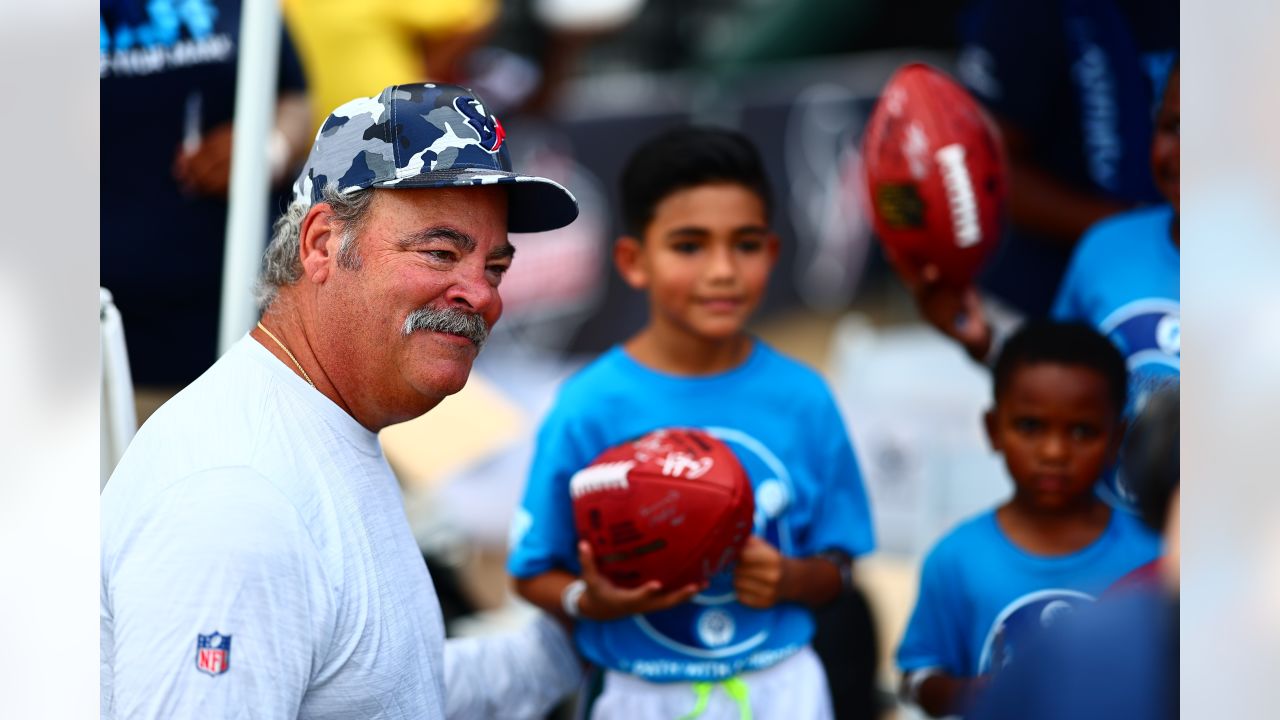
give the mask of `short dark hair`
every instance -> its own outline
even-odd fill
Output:
[[[767,218],[771,211],[770,189],[760,156],[754,144],[744,134],[728,129],[703,126],[680,126],[661,133],[644,142],[631,154],[621,175],[622,209],[626,232],[640,238],[652,219],[656,206],[671,193],[696,186],[715,183],[737,183],[758,194],[763,203]]]
[[[1128,374],[1125,360],[1113,343],[1090,326],[1082,323],[1035,320],[1026,323],[1010,337],[1003,347],[995,364],[993,390],[995,402],[998,403],[1015,371],[1027,365],[1047,363],[1084,367],[1098,372],[1108,382],[1109,396],[1117,417],[1122,415],[1126,406]]]

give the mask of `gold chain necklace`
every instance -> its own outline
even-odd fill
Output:
[[[315,388],[315,385],[303,367],[289,349],[270,331],[259,321],[256,325],[285,352],[295,365],[309,385]]]

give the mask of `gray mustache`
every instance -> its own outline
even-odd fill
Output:
[[[472,341],[478,349],[484,345],[489,333],[489,327],[481,315],[454,308],[438,309],[425,307],[414,311],[407,316],[403,328],[403,333],[407,336],[414,332],[423,330],[454,334],[465,337]]]

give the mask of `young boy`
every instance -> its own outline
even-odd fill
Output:
[[[1086,325],[1031,321],[1016,332],[1003,348],[994,370],[994,406],[984,419],[992,447],[1002,454],[1015,487],[1011,500],[956,527],[933,548],[924,562],[918,600],[898,652],[904,695],[933,717],[964,712],[974,692],[1018,655],[1033,634],[1092,599],[1123,575],[1157,557],[1159,541],[1128,512],[1114,511],[1093,492],[1095,482],[1114,459],[1123,436],[1127,375],[1124,358],[1108,340]]]
[[[745,136],[724,129],[680,128],[655,137],[636,149],[622,175],[622,195],[627,232],[615,245],[615,264],[627,284],[648,294],[649,318],[644,328],[567,381],[540,431],[525,497],[515,521],[509,566],[522,596],[543,609],[574,620],[577,645],[586,658],[605,670],[603,689],[592,710],[592,718],[746,717],[803,720],[832,717],[824,672],[809,644],[815,626],[810,608],[832,601],[849,582],[850,559],[871,551],[874,543],[864,488],[846,428],[824,381],[813,371],[750,336],[744,326],[763,296],[780,244],[769,228],[769,189],[758,154]],[[575,536],[569,492],[570,477],[611,445],[668,426],[701,427],[728,444],[743,463],[755,488],[756,526],[735,568],[712,579],[708,587],[662,588],[652,584],[629,590],[614,586],[597,574],[588,547]]]

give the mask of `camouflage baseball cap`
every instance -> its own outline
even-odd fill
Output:
[[[540,232],[569,225],[578,215],[577,201],[567,189],[550,179],[514,173],[502,125],[488,113],[479,97],[463,87],[427,83],[387,87],[378,96],[353,99],[334,110],[319,129],[306,164],[294,187],[294,200],[308,205],[319,202],[326,184],[343,193],[366,188],[432,188],[500,184],[509,187],[508,229],[512,232]]]

